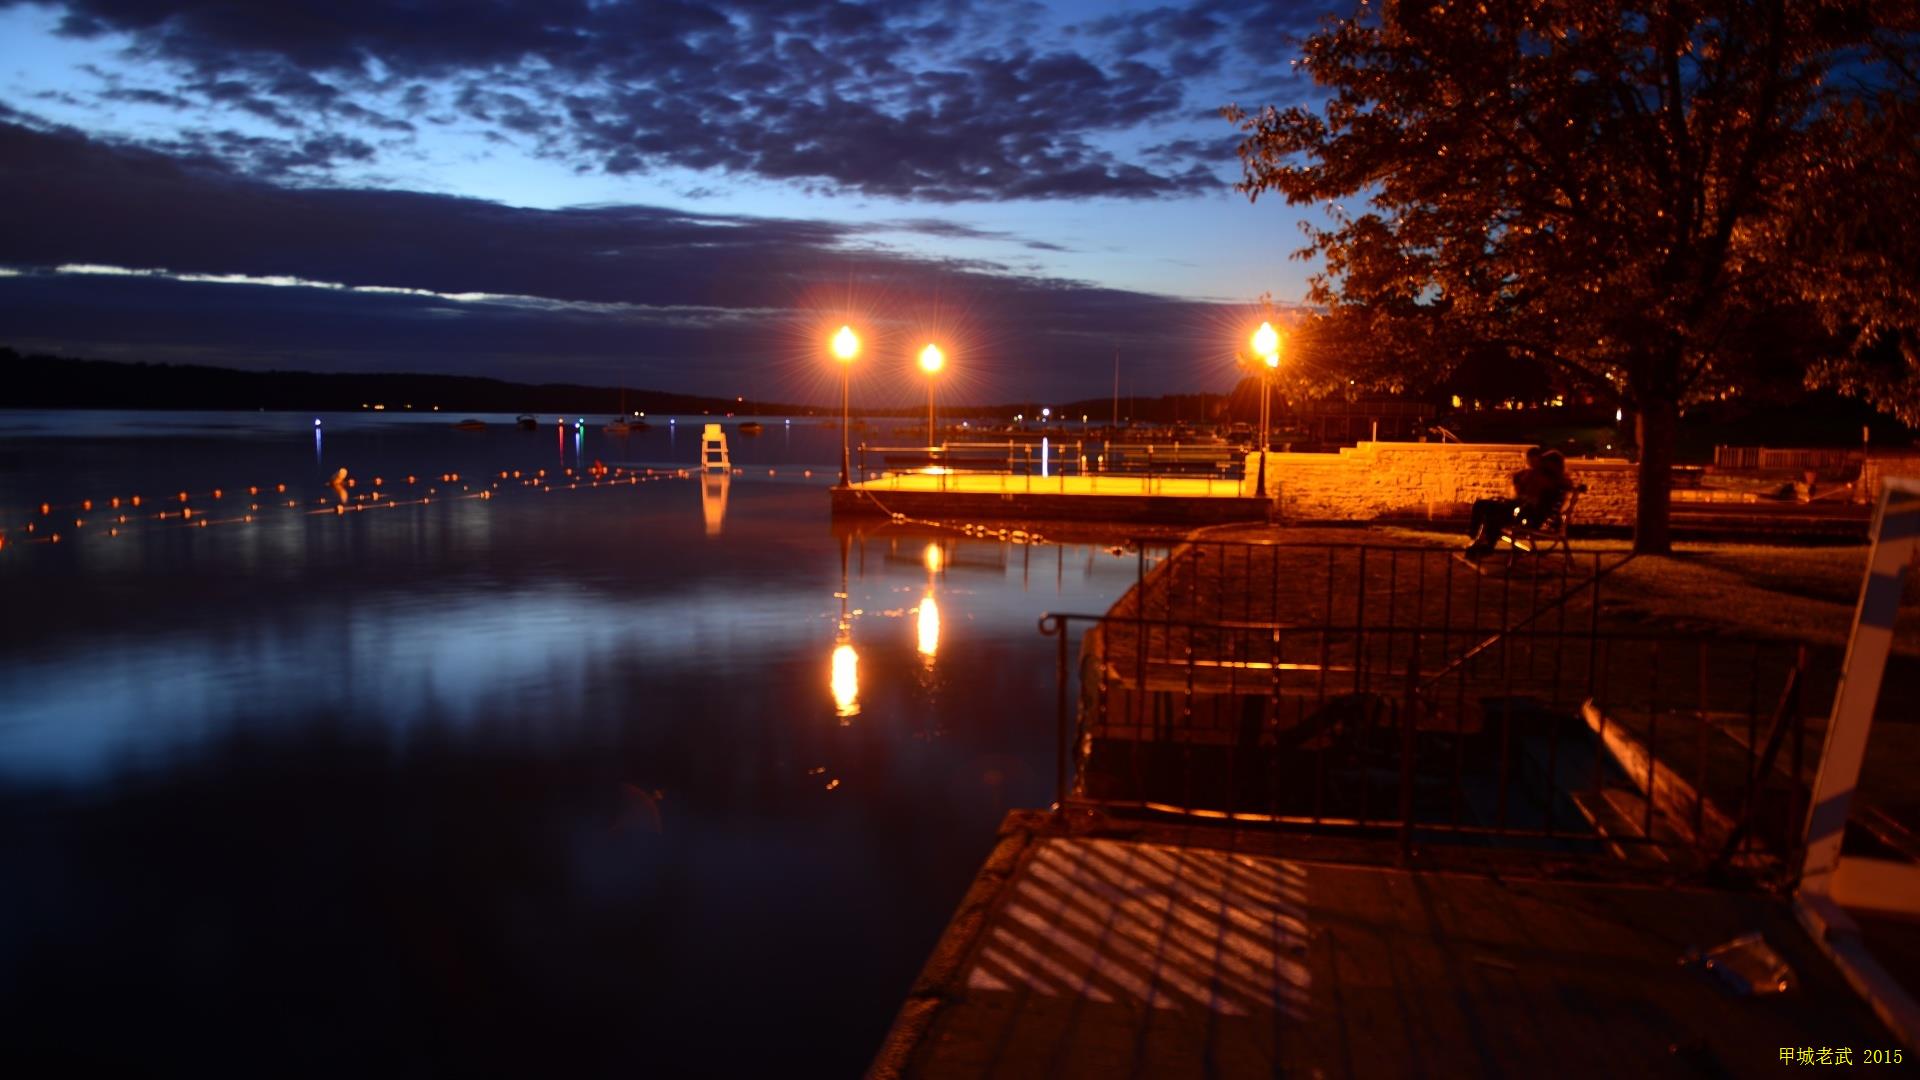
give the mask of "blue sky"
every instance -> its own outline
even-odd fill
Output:
[[[520,379],[584,379],[698,391],[819,396],[824,385],[808,355],[815,324],[851,309],[884,349],[930,333],[954,336],[971,393],[990,400],[1099,390],[1113,351],[1136,357],[1138,390],[1217,388],[1229,382],[1236,323],[1260,293],[1297,300],[1311,268],[1286,257],[1300,242],[1297,210],[1234,193],[1236,135],[1217,107],[1307,101],[1312,89],[1290,70],[1298,37],[1333,4],[822,2],[389,3],[373,0],[245,5],[107,0],[15,5],[0,0],[0,121],[9,140],[0,268],[0,344],[90,355],[322,369],[460,370]]]

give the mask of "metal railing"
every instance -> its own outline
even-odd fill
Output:
[[[1027,440],[1009,440],[1001,442],[955,442],[934,446],[858,446],[857,482],[879,488],[950,491],[1234,496],[1241,494],[1244,454],[1231,447],[1212,444],[1127,444],[1077,440],[1056,446]]]
[[[1858,465],[1864,457],[1863,450],[1856,448],[1775,448],[1716,445],[1714,449],[1714,464],[1716,468],[1767,471],[1836,470]]]
[[[1486,844],[1601,856],[1661,869],[1733,869],[1763,878],[1793,864],[1805,810],[1805,721],[1799,703],[1806,652],[1788,643],[1697,636],[1526,629],[1463,658],[1447,626],[1281,625],[1141,616],[1052,613],[1041,618],[1040,631],[1057,639],[1057,810],[1079,807],[1279,828],[1397,836],[1403,849],[1431,842]]]
[[[1063,680],[1068,636],[1083,626],[1076,711],[1062,713],[1062,803],[1295,827],[1398,831],[1406,845],[1418,837],[1606,852],[1633,859],[1703,858],[1716,866],[1777,864],[1796,842],[1801,788],[1773,775],[1801,778],[1805,736],[1799,707],[1805,655],[1782,643],[1602,632],[1599,614],[1607,580],[1630,556],[1589,551],[1571,559],[1502,553],[1473,565],[1450,549],[1415,546],[1138,538],[1136,584],[1106,616],[1050,615],[1042,631],[1061,635]]]

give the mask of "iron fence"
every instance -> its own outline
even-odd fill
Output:
[[[1807,729],[1798,701],[1805,651],[1778,642],[1528,627],[1477,649],[1449,625],[1282,625],[1252,621],[1202,621],[1162,614],[1046,615],[1040,629],[1058,640],[1057,805],[1301,829],[1397,835],[1403,847],[1429,842],[1492,844],[1601,855],[1661,866],[1714,866],[1764,874],[1792,864],[1806,799],[1801,781]]]

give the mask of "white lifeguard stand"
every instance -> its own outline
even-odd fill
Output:
[[[709,423],[704,426],[701,448],[701,457],[703,469],[710,471],[730,471],[731,467],[727,442],[721,425],[717,423]]]

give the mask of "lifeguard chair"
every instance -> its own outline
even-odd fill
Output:
[[[731,467],[728,447],[721,423],[707,423],[704,427],[701,446],[701,458],[703,469],[710,471],[730,471]]]

